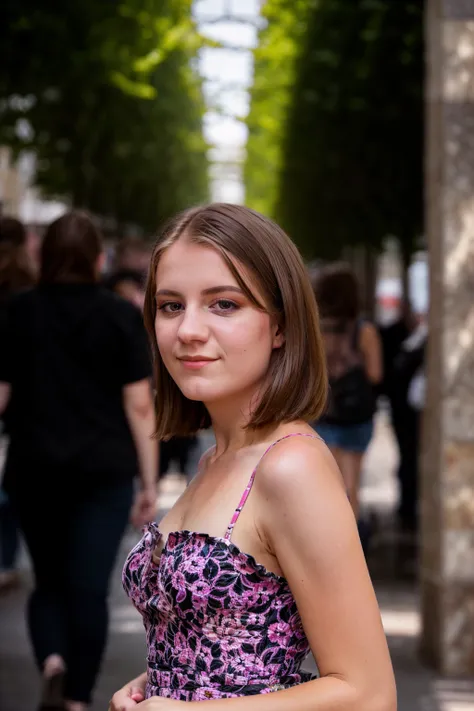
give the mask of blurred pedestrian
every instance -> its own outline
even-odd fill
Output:
[[[122,268],[112,272],[105,280],[104,284],[111,290],[118,295],[134,304],[142,311],[144,306],[145,286],[145,278],[142,272],[137,269],[130,269]]]
[[[32,286],[35,280],[34,265],[29,246],[30,242],[27,229],[19,220],[11,217],[0,217],[0,335],[6,324],[8,302],[15,294]],[[16,515],[10,499],[2,486],[0,490],[0,590],[9,588],[18,583],[20,579],[17,567],[20,537]],[[3,449],[7,448],[8,432],[8,413],[4,412],[0,422],[0,436],[5,440]],[[6,346],[2,342],[2,348]]]
[[[428,332],[426,323],[420,322],[402,342],[393,362],[392,372],[393,382],[390,389],[391,397],[392,421],[399,449],[399,464],[398,469],[399,491],[398,520],[401,531],[411,537],[416,545],[418,525],[419,491],[419,464],[421,433],[421,416],[424,406],[424,393],[425,387],[424,364]]]
[[[10,217],[1,217],[0,222],[0,302],[3,306],[9,298],[15,293],[31,286],[34,282],[34,264],[28,248],[28,232],[25,226],[17,219]]]
[[[381,345],[377,328],[362,315],[360,306],[359,287],[354,271],[347,264],[335,263],[321,269],[314,282],[315,295],[319,309],[330,385],[328,407],[314,427],[330,448],[341,470],[355,515],[359,516],[359,490],[362,461],[373,435],[376,404],[376,389],[383,377]]]
[[[136,236],[131,237],[125,237],[117,242],[115,249],[115,256],[114,260],[113,271],[119,271],[124,269],[137,271],[141,273],[145,280],[147,274],[150,260],[151,250],[149,243],[140,237]]]
[[[183,702],[205,704],[212,710],[285,711],[380,709],[395,711],[396,698],[393,674],[379,612],[343,483],[334,459],[309,424],[324,408],[327,387],[325,363],[316,306],[304,264],[294,245],[277,225],[257,213],[237,205],[218,204],[190,209],[172,220],[160,235],[153,255],[145,302],[145,321],[154,349],[158,436],[185,435],[212,424],[217,444],[202,458],[198,474],[159,525],[151,524],[124,564],[123,585],[145,621],[148,671],[126,685],[112,697],[110,711],[137,710],[160,711],[183,708]],[[316,658],[320,678],[312,678],[300,668],[310,649]]]
[[[9,305],[0,354],[0,408],[8,403],[10,442],[5,469],[5,487],[14,504],[33,564],[35,583],[28,610],[29,631],[37,663],[43,676],[44,690],[40,710],[59,709],[82,711],[89,704],[103,654],[107,632],[107,602],[108,586],[118,547],[130,514],[136,527],[154,519],[156,511],[157,446],[151,435],[155,427],[151,390],[149,348],[140,310],[109,292],[98,284],[103,256],[101,237],[88,215],[73,210],[51,224],[42,242],[39,286],[14,298]],[[133,509],[134,478],[138,473],[140,484],[136,489]]]

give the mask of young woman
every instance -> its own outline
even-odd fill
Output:
[[[343,476],[356,518],[359,512],[359,491],[362,460],[373,435],[376,400],[376,388],[382,380],[383,368],[381,341],[377,330],[373,324],[361,317],[358,282],[352,270],[347,264],[336,263],[320,269],[315,279],[315,293],[321,317],[321,327],[328,370],[330,389],[328,405],[323,415],[316,424],[316,430],[329,447]]]
[[[273,222],[242,206],[218,204],[192,209],[172,220],[159,237],[153,255],[145,302],[146,324],[154,345],[157,393],[157,438],[189,434],[212,423],[217,445],[201,459],[200,471],[159,526],[151,524],[124,564],[124,588],[144,618],[148,647],[148,670],[113,695],[110,711],[160,711],[209,702],[211,711],[396,711],[396,695],[391,664],[375,595],[368,575],[354,518],[336,462],[308,423],[321,413],[326,399],[326,374],[315,299],[302,260],[288,237]],[[301,671],[301,664],[311,649],[318,664],[319,679]]]
[[[153,520],[156,512],[157,443],[150,438],[154,427],[149,348],[140,310],[99,286],[102,257],[101,237],[88,215],[71,211],[49,226],[42,244],[39,286],[16,296],[9,305],[6,321],[1,333],[0,366],[0,413],[7,404],[10,441],[5,469],[5,487],[15,509],[33,563],[35,583],[28,610],[29,631],[36,659],[45,684],[40,711],[83,711],[90,702],[107,636],[107,602],[108,584],[117,550],[132,507],[135,475],[141,475],[131,516],[137,526]]]

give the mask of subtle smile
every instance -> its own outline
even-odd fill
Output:
[[[202,356],[186,356],[178,359],[185,368],[193,370],[197,370],[202,368],[216,361],[218,359],[209,358]]]

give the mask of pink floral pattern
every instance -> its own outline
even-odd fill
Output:
[[[123,570],[123,583],[125,590],[143,617],[148,647],[148,663],[146,697],[158,696],[187,701],[227,698],[267,693],[310,680],[312,675],[299,670],[309,651],[309,646],[296,604],[286,579],[267,570],[250,555],[243,552],[231,542],[231,535],[251,490],[258,466],[254,470],[223,538],[185,530],[170,533],[158,564],[153,561],[153,552],[162,535],[155,523],[149,524],[142,539],[130,553]],[[279,442],[293,436],[318,437],[307,433],[292,433],[281,438],[268,447],[263,456]]]
[[[158,563],[153,562],[152,553],[161,536],[157,524],[150,524],[145,531],[145,535],[129,555],[123,570],[123,582],[125,590],[143,617],[148,647],[148,677],[146,697],[158,696],[187,701],[227,698],[266,693],[307,681],[312,676],[299,670],[310,649],[293,596],[285,579],[268,571],[251,556],[240,551],[230,540],[188,531],[170,533]]]

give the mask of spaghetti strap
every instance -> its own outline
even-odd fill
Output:
[[[296,436],[308,437],[314,439],[321,439],[321,437],[315,433],[314,435],[309,433],[291,433],[276,440],[276,441],[269,445],[259,460],[252,473],[248,485],[244,491],[238,506],[234,512],[224,538],[229,541],[231,540],[232,533],[236,523],[251,491],[255,478],[258,467],[265,456],[276,444],[291,437]]]

